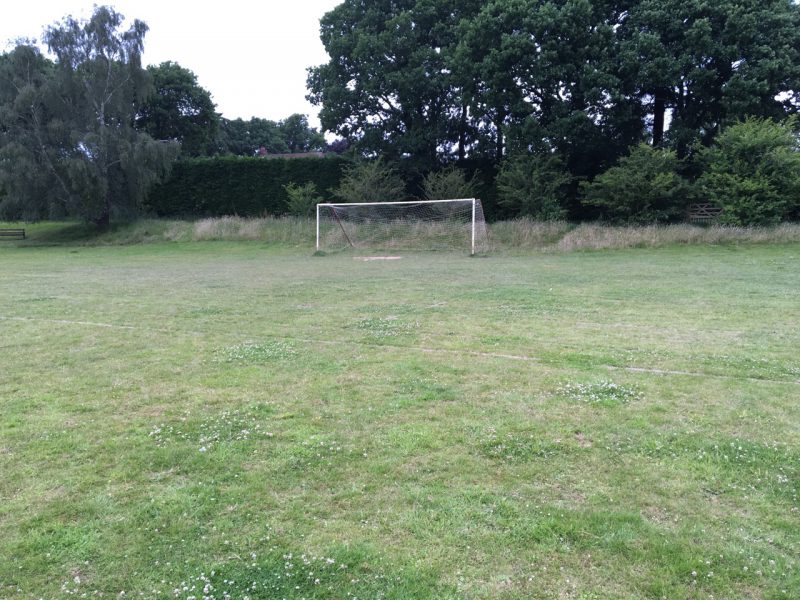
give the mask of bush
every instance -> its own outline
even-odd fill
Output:
[[[312,182],[321,197],[331,197],[333,189],[339,185],[344,167],[349,161],[339,157],[283,159],[227,156],[227,157],[190,159],[176,163],[168,180],[158,186],[150,193],[147,203],[148,209],[160,216],[175,216],[210,217],[227,215],[254,216],[267,214],[282,215],[289,211],[289,197],[285,186],[290,184],[303,185]]]
[[[564,219],[567,212],[564,207],[573,178],[567,171],[563,162],[559,157],[552,155],[543,156],[521,156],[511,160],[503,165],[496,181],[499,195],[499,204],[510,210],[513,215],[530,217],[537,220],[547,221]]]
[[[342,178],[341,185],[334,191],[334,195],[345,202],[383,202],[400,201],[406,199],[405,183],[396,171],[384,163],[382,159],[367,161],[355,164],[346,169]]]
[[[468,180],[462,170],[452,166],[440,171],[429,173],[424,179],[422,185],[424,198],[428,200],[462,199],[467,198],[472,198],[476,196],[476,189],[475,176]]]
[[[780,123],[765,119],[752,118],[727,128],[718,136],[714,146],[705,150],[702,157],[705,170],[698,183],[708,199],[723,208],[721,222],[736,225],[764,225],[773,224],[789,218],[800,209],[800,155],[797,136],[794,130],[798,122],[796,118]]]
[[[316,205],[323,200],[318,194],[316,186],[312,181],[303,185],[291,183],[284,187],[288,197],[288,213],[295,216],[310,216],[314,213]]]
[[[606,219],[613,222],[643,224],[676,221],[684,216],[686,208],[691,201],[692,190],[687,181],[678,174],[679,161],[674,151],[670,150],[655,149],[644,143],[633,148],[628,156],[620,159],[619,164],[598,176],[590,183],[582,182],[583,204],[602,207]]]

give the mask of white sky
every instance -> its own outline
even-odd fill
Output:
[[[145,39],[144,63],[152,65],[171,60],[195,72],[200,85],[210,91],[219,111],[228,119],[258,117],[279,121],[294,113],[308,114],[311,125],[318,126],[317,109],[306,101],[306,68],[327,62],[328,58],[319,39],[319,19],[342,0],[230,0],[203,4],[199,2],[140,0],[24,0],[4,9],[0,24],[0,50],[7,50],[6,43],[21,37],[41,39],[44,27],[71,15],[78,18],[89,18],[94,4],[108,4],[126,17],[126,24],[135,19],[143,20],[150,27]]]

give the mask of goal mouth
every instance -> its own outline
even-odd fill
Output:
[[[395,256],[398,251],[442,251],[475,253],[488,251],[487,231],[480,199],[466,199],[355,203],[319,203],[316,210],[316,251],[355,250],[375,251],[370,256]]]

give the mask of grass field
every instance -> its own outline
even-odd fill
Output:
[[[404,255],[403,260],[363,262],[347,254],[312,258],[310,249],[255,242],[183,242],[109,247],[6,245],[0,252],[0,598],[124,597],[235,598],[798,598],[800,582],[800,244],[693,246],[470,258],[443,254]]]

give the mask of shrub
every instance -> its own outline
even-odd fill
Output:
[[[428,200],[460,199],[467,198],[472,198],[476,196],[476,189],[475,176],[468,180],[462,170],[452,166],[443,170],[429,173],[424,179],[422,185],[424,198]]]
[[[614,222],[645,224],[674,221],[682,217],[691,200],[692,190],[687,181],[678,174],[679,161],[674,151],[653,148],[644,143],[632,149],[630,155],[621,158],[618,165],[609,169],[597,177],[590,183],[582,182],[583,204],[601,207],[604,211],[604,216]]]
[[[310,216],[314,211],[317,204],[322,202],[322,198],[318,194],[316,186],[313,182],[309,182],[303,185],[299,185],[292,182],[284,186],[288,199],[288,211],[291,215],[300,216]]]
[[[521,156],[511,160],[503,165],[496,181],[499,194],[499,204],[505,207],[518,216],[526,216],[538,220],[546,221],[563,219],[567,214],[563,205],[568,195],[569,187],[574,179],[567,171],[562,160],[553,154],[545,156]]]
[[[765,225],[780,222],[800,210],[800,151],[797,135],[793,130],[798,123],[796,117],[782,124],[766,119],[751,118],[728,128],[718,136],[714,145],[703,152],[704,173],[700,178],[699,183],[708,200],[723,208],[721,221],[729,224],[740,225]]]
[[[381,202],[402,201],[406,196],[405,185],[402,179],[394,169],[384,163],[382,159],[372,161],[366,161],[355,164],[346,169],[342,178],[341,184],[333,194],[345,202]]]

